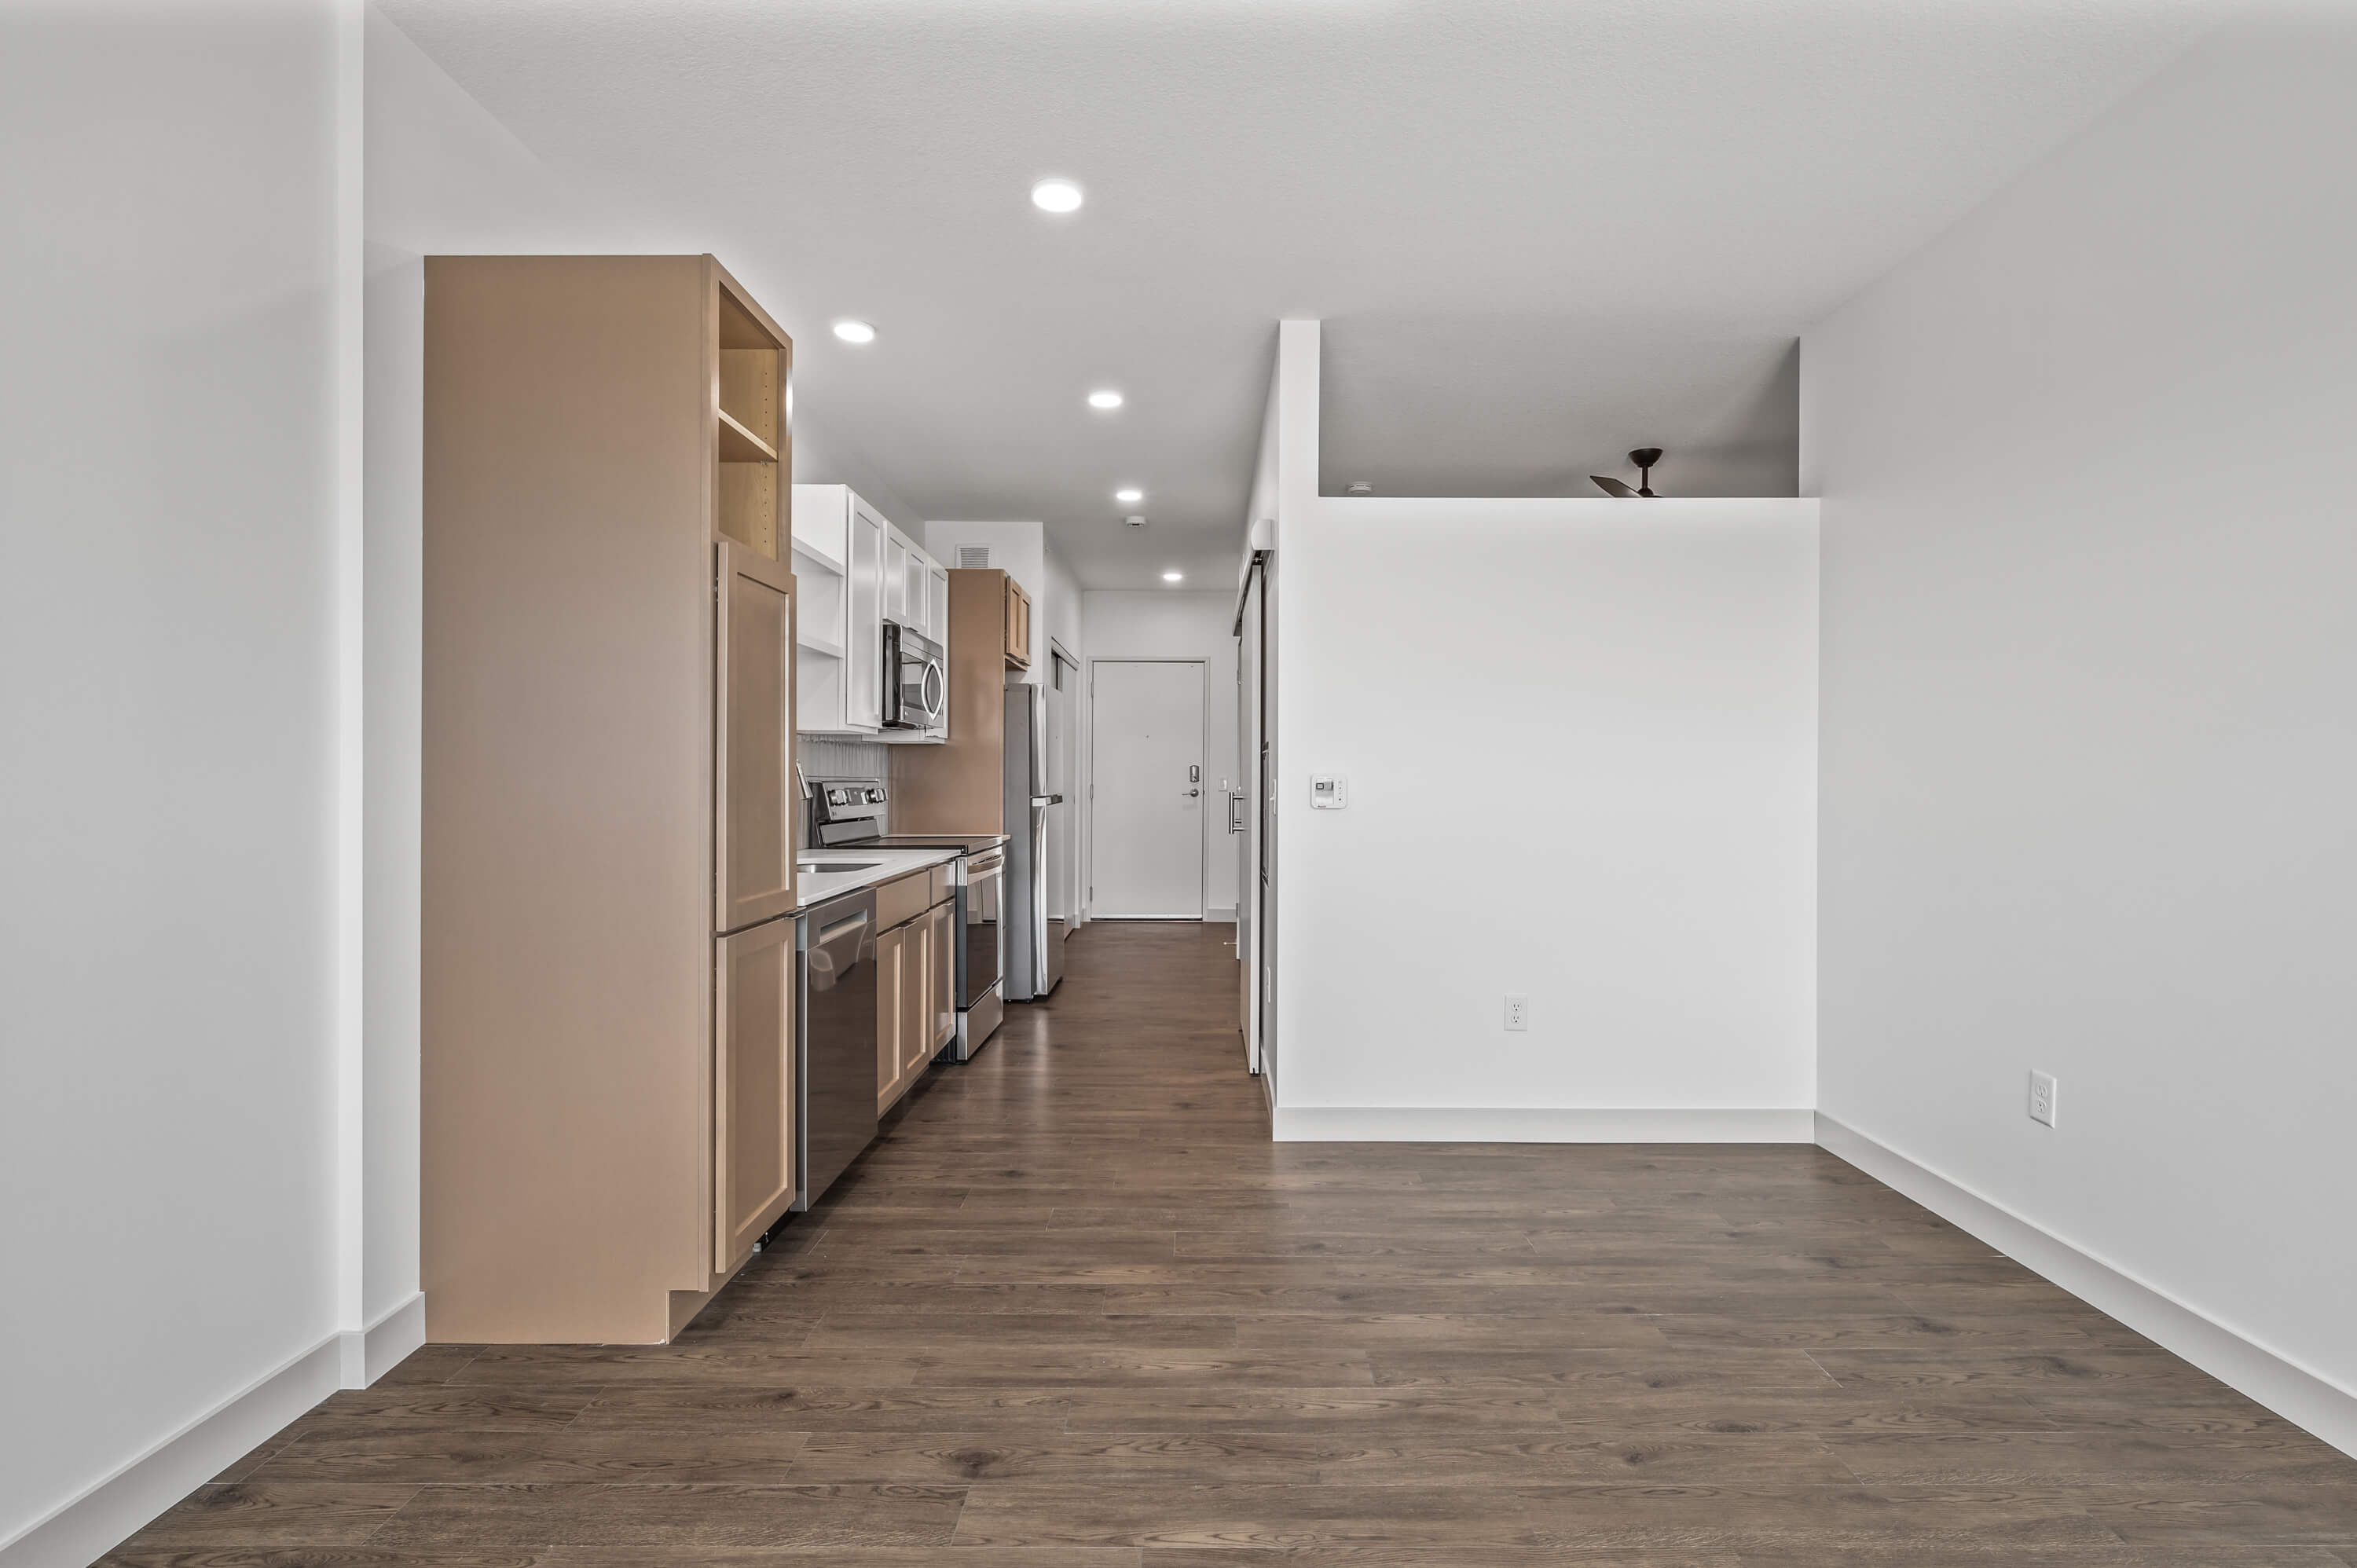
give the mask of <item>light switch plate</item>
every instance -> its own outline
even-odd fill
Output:
[[[1348,806],[1348,785],[1346,777],[1337,774],[1312,774],[1310,806],[1319,810],[1343,810]]]

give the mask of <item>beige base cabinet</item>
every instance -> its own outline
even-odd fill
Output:
[[[797,591],[780,546],[791,452],[784,399],[792,347],[783,332],[710,256],[430,258],[425,262],[422,1259],[428,1339],[439,1342],[656,1343],[674,1336],[792,1202],[793,920],[799,793],[791,785]]]
[[[878,891],[879,924],[885,926],[878,941],[877,1106],[879,1112],[899,1101],[954,1035],[955,913],[952,890],[943,869],[936,868],[886,884]]]
[[[955,1033],[955,943],[957,936],[954,903],[937,904],[929,914],[928,970],[929,1022],[927,1056],[931,1057],[951,1042]]]

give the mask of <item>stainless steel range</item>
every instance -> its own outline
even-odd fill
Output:
[[[819,779],[807,782],[809,832],[813,848],[950,848],[962,852],[951,868],[960,940],[956,955],[957,1029],[954,1040],[942,1054],[959,1062],[968,1061],[1002,1023],[1006,929],[1006,836],[998,834],[888,834],[877,831],[888,822],[888,790],[878,779]]]

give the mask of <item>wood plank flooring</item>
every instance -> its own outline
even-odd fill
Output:
[[[2357,1466],[1826,1155],[1805,1147],[1273,1145],[1234,1034],[1234,971],[1219,927],[1095,925],[1071,940],[1068,980],[1049,1005],[1018,1008],[976,1062],[936,1069],[876,1148],[669,1348],[429,1347],[374,1388],[336,1395],[123,1547],[110,1563],[563,1568],[699,1563],[728,1568],[1814,1568],[1824,1563],[2339,1568],[2357,1566]]]

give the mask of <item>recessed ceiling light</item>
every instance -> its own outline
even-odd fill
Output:
[[[877,336],[873,326],[864,321],[849,318],[836,320],[833,325],[834,335],[845,342],[854,344],[868,344]]]
[[[1114,491],[1115,501],[1126,504],[1135,503],[1142,500],[1143,493],[1141,489],[1136,488],[1125,488]]]
[[[1177,571],[1167,571],[1162,574],[1162,580],[1168,583],[1177,583],[1183,580],[1183,574]]]
[[[1068,178],[1053,177],[1041,180],[1031,188],[1031,199],[1035,206],[1049,213],[1063,214],[1077,210],[1083,203],[1083,194],[1077,183]]]
[[[1122,392],[1108,389],[1102,389],[1089,392],[1087,402],[1091,407],[1102,411],[1109,411],[1121,407],[1125,401]]]

